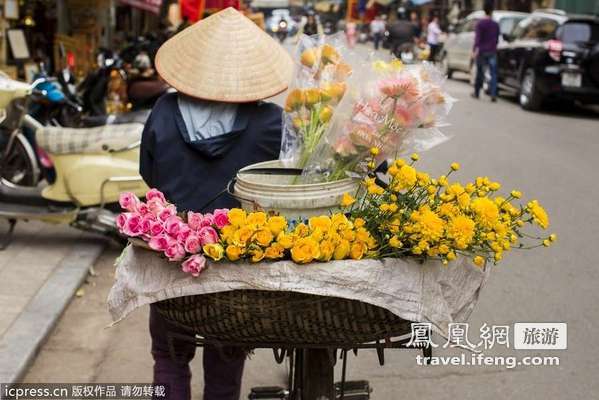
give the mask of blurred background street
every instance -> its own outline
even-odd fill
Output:
[[[457,99],[443,130],[452,140],[421,155],[420,167],[434,175],[445,173],[453,161],[461,163],[460,180],[474,179],[476,173],[500,181],[505,189],[516,189],[535,196],[551,214],[551,231],[558,234],[558,243],[545,251],[506,256],[501,265],[492,268],[491,276],[469,321],[473,341],[482,325],[510,325],[516,322],[566,322],[568,326],[568,349],[559,351],[529,351],[500,347],[484,352],[492,356],[559,356],[560,366],[518,366],[512,369],[495,366],[418,366],[415,360],[420,351],[386,350],[384,366],[379,366],[376,351],[363,351],[349,358],[348,379],[368,379],[374,390],[370,398],[378,400],[417,397],[421,399],[591,399],[599,390],[597,375],[599,317],[597,310],[599,277],[594,251],[599,239],[598,187],[599,107],[581,103],[581,98],[545,98],[542,107],[531,107],[532,92],[525,92],[520,83],[501,85],[497,103],[483,92],[478,100],[471,97],[472,64],[448,63],[449,52],[443,50],[434,61],[453,77],[446,82],[449,93]],[[150,382],[152,374],[147,306],[112,327],[105,300],[114,281],[114,263],[123,246],[97,233],[104,220],[100,218],[91,222],[78,220],[77,228],[30,221],[18,221],[11,243],[0,254],[0,383],[14,379],[24,382]],[[56,54],[44,61],[31,43],[29,57],[18,57],[20,38],[3,44],[12,47],[0,64],[8,64],[3,70],[13,78],[32,81],[34,76],[43,77],[52,57],[63,61],[54,65],[56,75],[70,64],[73,75],[81,65],[77,39],[58,34],[59,47],[42,41],[40,20],[35,24],[37,8],[19,7],[22,2],[3,0],[22,12],[16,20],[1,20],[23,31],[23,40],[37,40]],[[53,108],[49,99],[42,100],[43,108],[33,109],[41,123],[82,127],[85,122],[100,126],[113,117],[92,114],[95,106],[110,114],[129,110],[118,97],[103,96],[99,101],[91,88],[87,97],[79,103],[66,91],[60,107]],[[456,21],[451,21],[452,2],[377,2],[383,8],[373,14],[392,13],[405,5],[404,14],[416,9],[421,16],[433,10],[442,14],[447,44],[467,29],[469,14],[481,5],[460,1]],[[244,399],[253,386],[285,385],[288,365],[277,365],[270,350],[257,350],[246,363],[242,395]],[[142,77],[150,61],[133,55],[143,86],[127,98],[139,101],[133,108],[141,111],[130,122],[143,121],[152,102],[167,89],[157,78]],[[576,6],[575,13],[585,12],[593,25],[587,52],[594,54],[578,94],[589,81],[599,91],[598,21],[584,5]],[[161,1],[147,1],[147,11],[137,9],[129,16],[130,1],[122,1],[117,8],[117,23],[134,30],[155,23],[145,13]],[[17,184],[39,185],[53,176],[22,174],[20,161],[3,168],[3,178]],[[390,55],[390,49],[382,47],[372,55],[374,43],[368,39],[355,46],[352,63]],[[498,1],[502,8],[524,13],[536,8],[563,7],[562,1],[534,1],[526,7],[515,1]],[[199,348],[193,363],[193,398],[202,399],[202,368]],[[105,61],[113,58],[108,48],[98,60],[109,73],[104,83],[113,94],[119,93],[117,78]],[[537,18],[560,19],[556,24],[567,24],[571,14],[552,11],[538,11]],[[271,9],[261,21],[275,38],[282,27],[277,19],[269,28]],[[360,12],[361,2],[342,3],[341,12]],[[414,48],[404,61],[417,62],[426,45]],[[330,29],[325,13],[319,11],[318,30]],[[286,49],[293,52],[292,33],[286,31],[282,40]],[[505,37],[504,48],[517,46],[518,37]],[[434,355],[462,354],[452,349],[434,349]],[[97,26],[110,25],[106,14],[99,14]],[[9,230],[8,218],[0,218],[0,230]],[[285,93],[269,100],[283,105]],[[63,76],[62,88],[69,88],[69,76]],[[49,94],[48,87],[35,92],[41,97]],[[0,209],[6,205],[7,197],[0,197]],[[154,48],[142,51],[148,59]],[[513,22],[515,30],[524,15]],[[64,8],[70,2],[57,1]]]

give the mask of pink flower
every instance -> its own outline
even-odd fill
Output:
[[[170,243],[169,239],[166,235],[162,234],[160,235],[154,236],[149,240],[148,244],[153,250],[160,251],[164,251],[168,248]]]
[[[195,231],[199,230],[202,226],[202,222],[204,218],[202,214],[190,211],[189,211],[187,215],[187,222],[190,228]]]
[[[197,254],[190,257],[182,263],[182,271],[186,273],[190,273],[192,276],[196,277],[205,269],[206,265],[206,258],[202,255]]]
[[[211,213],[207,213],[203,215],[203,218],[200,225],[202,226],[200,227],[210,227],[214,225],[214,218],[212,214]]]
[[[184,225],[184,224],[180,217],[176,216],[177,215],[173,215],[166,219],[164,223],[164,228],[167,234],[173,238],[176,238],[180,231]]]
[[[146,194],[146,198],[148,201],[153,200],[157,200],[164,205],[166,205],[166,200],[164,194],[158,190],[153,188],[149,190]]]
[[[155,237],[163,234],[164,232],[164,224],[158,221],[152,221],[151,224],[149,234],[150,236]]]
[[[176,237],[178,242],[183,243],[184,243],[191,234],[192,232],[191,228],[186,224],[183,222]]]
[[[217,243],[219,239],[219,238],[218,234],[214,228],[209,226],[204,226],[206,227],[203,227],[198,231],[198,235],[202,246],[209,244]]]
[[[222,229],[225,226],[229,224],[228,214],[229,210],[227,209],[216,209],[213,214],[214,224],[216,225],[218,229]]]
[[[170,218],[174,216],[176,216],[176,209],[173,205],[169,205],[165,207],[157,214],[158,219],[163,222],[165,222]]]
[[[155,218],[151,215],[149,214],[145,214],[147,215],[142,216],[141,225],[141,232],[144,234],[148,234],[150,231]]]
[[[120,232],[123,232],[124,227],[128,217],[128,214],[131,214],[129,213],[122,213],[118,215],[115,222],[117,227]]]
[[[149,207],[146,203],[142,202],[140,202],[137,206],[137,212],[141,215],[145,215],[150,213]]]
[[[195,254],[201,251],[202,247],[202,244],[199,236],[193,234],[189,236],[188,236],[186,240],[184,245],[185,249],[188,253]]]
[[[132,213],[128,213],[126,220],[122,229],[122,231],[126,236],[135,237],[139,236],[143,233],[142,230],[142,218],[140,215]]]
[[[185,256],[185,250],[183,245],[177,242],[173,242],[169,244],[169,245],[164,252],[164,253],[169,260],[170,261],[178,261],[182,260]]]
[[[134,194],[130,192],[123,192],[122,194],[121,192],[119,199],[119,203],[122,209],[132,212],[133,212],[137,211],[137,207],[140,203],[140,201],[138,197]]]
[[[151,213],[156,216],[158,216],[162,210],[166,208],[165,204],[160,201],[156,199],[155,199],[147,201],[147,205],[150,213]]]
[[[382,80],[378,82],[378,85],[380,92],[389,97],[396,98],[402,98],[408,101],[417,97],[419,93],[417,83],[417,81],[410,75],[399,76],[394,78]]]

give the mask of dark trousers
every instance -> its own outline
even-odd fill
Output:
[[[382,39],[383,35],[382,33],[376,33],[374,34],[373,35],[374,49],[377,50],[379,49],[380,43]]]
[[[153,384],[158,385],[165,385],[167,393],[166,400],[191,400],[191,374],[189,363],[194,357],[196,348],[194,344],[175,339],[174,346],[176,356],[174,360],[170,353],[167,333],[171,332],[189,335],[188,332],[170,323],[158,313],[156,306],[152,304],[150,308],[150,320],[149,324],[152,341],[152,355],[154,359],[154,369]],[[207,346],[203,348],[204,392],[203,400],[238,400],[240,396],[241,383],[245,358],[245,353],[240,349],[227,347],[219,349],[213,346]]]
[[[494,98],[497,96],[497,57],[496,53],[492,52],[493,53],[482,53],[477,56],[476,61],[477,69],[476,73],[475,86],[474,93],[475,91],[475,96],[479,97],[480,90],[483,86],[484,81],[485,77],[485,68],[488,67],[490,74],[490,80],[489,84],[490,96]]]
[[[428,61],[433,63],[437,61],[437,56],[441,46],[440,44],[429,44],[430,51]]]

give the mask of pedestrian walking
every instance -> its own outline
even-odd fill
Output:
[[[228,8],[187,28],[184,34],[174,36],[161,47],[156,56],[156,68],[161,77],[178,92],[164,95],[155,105],[143,131],[140,153],[140,173],[149,187],[158,188],[181,211],[207,212],[217,208],[239,207],[238,201],[230,197],[218,195],[239,170],[248,165],[277,158],[280,150],[282,109],[276,105],[260,101],[286,90],[292,71],[292,62],[286,51],[254,23],[232,8]],[[179,340],[169,341],[169,334],[188,334],[185,330],[167,321],[153,303],[150,308],[150,332],[152,343],[151,349],[154,362],[154,383],[167,387],[169,400],[189,400],[191,374],[189,363],[195,355],[195,344]],[[239,400],[241,381],[246,354],[243,350],[233,347],[220,348],[205,346],[203,352],[204,378],[204,400]],[[213,203],[206,205],[207,199],[216,199]]]
[[[377,50],[379,49],[380,43],[383,37],[386,25],[385,22],[379,14],[374,19],[370,24],[370,31],[373,38],[374,45],[374,49]]]
[[[347,22],[345,31],[347,42],[349,47],[352,48],[355,46],[357,39],[357,25],[354,21],[351,21]]]
[[[500,31],[499,24],[492,19],[493,3],[489,1],[484,6],[485,17],[478,22],[475,28],[475,39],[472,56],[476,63],[476,76],[473,97],[478,98],[484,82],[485,70],[488,66],[490,77],[489,85],[491,100],[495,103],[497,95],[497,47]]]
[[[439,17],[435,14],[433,14],[431,22],[427,25],[427,43],[430,50],[429,57],[428,61],[435,63],[438,52],[440,48],[440,38],[442,31],[439,25]]]

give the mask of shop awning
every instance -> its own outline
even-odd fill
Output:
[[[118,0],[123,4],[129,5],[136,8],[151,12],[155,14],[159,14],[162,0]]]

